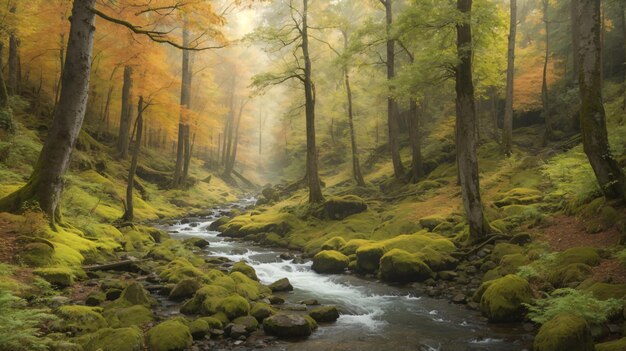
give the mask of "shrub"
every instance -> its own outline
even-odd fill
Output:
[[[26,302],[6,291],[0,289],[0,350],[26,351],[29,350],[47,350],[48,339],[41,337],[41,333],[38,327],[44,322],[55,319],[56,317],[46,313],[42,310],[26,308]]]

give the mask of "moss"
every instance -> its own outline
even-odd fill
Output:
[[[133,305],[140,305],[149,306],[154,304],[154,300],[150,296],[149,292],[146,291],[140,283],[136,282],[131,282],[123,291],[119,299],[118,298],[118,303],[122,304]]]
[[[115,329],[109,328],[101,329],[92,334],[89,335],[87,341],[83,346],[85,351],[140,351],[144,350],[144,343],[142,331],[136,328],[125,328]]]
[[[513,274],[491,281],[480,298],[480,308],[483,315],[493,322],[508,322],[520,320],[524,312],[524,308],[523,304],[527,304],[531,302],[533,296],[529,283],[524,279]]]
[[[187,326],[194,340],[198,340],[204,338],[204,336],[208,334],[211,327],[207,321],[203,319],[196,319],[196,320],[186,323]]]
[[[216,318],[212,317],[202,317],[198,319],[201,320],[205,321],[208,325],[210,329],[222,329],[223,327],[223,322],[220,320]]]
[[[360,213],[367,209],[367,204],[360,197],[352,195],[348,195],[346,196],[329,198],[323,205],[324,214],[327,218],[335,220],[341,220],[352,215]]]
[[[336,321],[339,317],[339,312],[335,306],[321,306],[310,310],[309,315],[317,322],[332,322]]]
[[[64,287],[70,286],[74,284],[74,274],[70,269],[66,268],[58,267],[52,268],[40,268],[33,271],[33,275],[34,274],[40,277],[49,283],[55,286]]]
[[[588,247],[574,247],[576,248],[571,248],[562,252],[557,256],[556,263],[557,264],[562,266],[567,265],[574,263],[579,263],[586,264],[590,266],[597,266],[600,262],[600,257],[596,249]]]
[[[232,295],[221,300],[218,305],[217,310],[224,313],[231,320],[238,317],[247,315],[250,310],[250,305],[246,299],[238,295]]]
[[[435,228],[444,223],[447,223],[446,218],[442,216],[438,215],[430,215],[432,216],[428,216],[420,218],[419,223],[422,227],[429,230],[429,231],[433,231]]]
[[[205,285],[197,291],[194,296],[181,307],[181,313],[188,314],[211,314],[217,312],[217,302],[222,298],[229,296],[232,293],[223,287],[215,285]]]
[[[221,322],[224,326],[228,324],[230,321],[230,320],[226,315],[226,314],[222,312],[217,312],[219,313],[212,314],[210,317],[215,319]]]
[[[585,319],[574,314],[561,314],[542,325],[534,341],[534,351],[593,351],[594,347],[593,340],[590,329]]]
[[[39,242],[33,242],[25,245],[21,250],[19,254],[19,260],[23,263],[29,266],[34,267],[41,267],[49,265],[53,263],[54,259],[54,246],[47,244]]]
[[[626,298],[626,284],[614,284],[606,283],[596,282],[588,286],[584,287],[584,291],[590,292],[596,298],[600,300],[617,299],[621,299]]]
[[[99,329],[108,327],[108,324],[104,317],[100,314],[101,309],[87,306],[71,305],[73,306],[63,306],[58,309],[58,314],[63,320],[61,327],[62,330],[83,333],[94,332]]]
[[[553,286],[557,288],[566,287],[570,284],[575,283],[579,283],[583,281],[591,275],[592,271],[591,267],[585,264],[581,263],[574,263],[564,266],[560,266],[548,273],[547,279]]]
[[[485,273],[483,277],[483,281],[486,281],[498,278],[506,275],[511,274],[517,273],[520,267],[528,265],[530,262],[529,258],[524,255],[520,254],[510,254],[502,257],[500,261],[499,265]]]
[[[400,249],[394,249],[384,254],[380,260],[380,274],[383,279],[395,282],[405,282],[422,281],[431,277],[432,273],[431,269],[416,255]]]
[[[192,346],[193,339],[189,329],[185,324],[177,320],[168,320],[154,327],[148,331],[147,336],[148,343],[150,351],[183,351]]]
[[[230,274],[230,278],[235,282],[234,291],[240,295],[250,300],[259,300],[262,296],[267,295],[272,291],[268,290],[270,289],[263,286],[259,283],[251,279],[247,276],[240,272],[234,272]]]
[[[494,203],[498,207],[502,207],[512,205],[526,205],[535,203],[543,201],[542,193],[536,189],[524,188],[515,188],[501,195]]]
[[[366,244],[372,243],[372,241],[371,240],[359,239],[352,239],[348,241],[347,241],[345,245],[338,250],[345,255],[351,255],[356,254],[357,249],[362,246]]]
[[[201,270],[197,268],[188,260],[183,258],[179,258],[168,263],[165,269],[160,273],[160,277],[165,280],[172,283],[177,283],[185,279],[190,278],[197,278],[203,281],[207,281],[208,280],[205,274]]]
[[[171,291],[169,295],[170,300],[179,301],[192,297],[201,287],[201,283],[197,281],[199,280],[193,278],[188,278],[190,279],[186,279],[179,281]]]
[[[440,235],[423,231],[417,233],[408,235],[399,235],[387,240],[380,242],[388,249],[396,248],[404,250],[411,253],[417,253],[427,248],[429,248],[442,253],[450,253],[456,251],[455,245],[448,239]]]
[[[152,322],[153,322],[153,314],[150,309],[142,305],[129,306],[131,307],[106,309],[103,315],[111,327],[118,328],[134,326],[143,326]]]
[[[497,263],[500,263],[501,259],[506,255],[516,254],[520,254],[523,252],[523,248],[517,245],[510,244],[506,243],[498,243],[494,248],[491,254],[492,260]]]
[[[252,307],[250,311],[250,315],[254,317],[260,322],[261,322],[266,318],[276,314],[276,311],[269,305],[265,303],[260,302],[256,302]]]
[[[359,247],[356,252],[357,260],[356,262],[357,268],[360,271],[368,273],[374,272],[378,270],[381,257],[385,254],[387,250],[383,243],[372,243],[370,244],[366,244]]]
[[[236,262],[232,267],[231,272],[239,272],[244,274],[251,279],[257,281],[259,280],[254,269],[254,268],[247,264],[243,261],[239,261],[241,262]]]
[[[344,238],[339,236],[335,236],[327,240],[322,244],[321,249],[322,250],[339,250],[345,246],[346,246],[347,242]]]
[[[254,234],[265,233],[274,233],[283,236],[299,225],[299,221],[293,214],[270,211],[259,215],[253,216],[246,215],[238,216],[234,218],[224,226],[224,235],[232,237],[243,237]]]
[[[251,316],[242,316],[233,320],[232,323],[241,325],[245,327],[246,331],[251,332],[253,332],[257,330],[259,326],[259,323],[255,317]]]
[[[595,350],[598,351],[621,351],[626,350],[626,337],[623,337],[623,338],[616,340],[606,342],[597,344],[595,346]]]
[[[340,273],[344,271],[348,266],[349,262],[349,258],[340,252],[332,250],[324,250],[315,255],[313,259],[313,263],[312,268],[315,272],[320,273]]]

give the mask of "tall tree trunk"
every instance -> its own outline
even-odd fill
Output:
[[[398,106],[390,91],[388,99],[388,119],[389,143],[395,178],[399,180],[404,178],[404,167],[400,156],[398,114]],[[381,0],[385,7],[386,19],[386,33],[387,37],[386,48],[386,57],[387,77],[390,82],[395,76],[395,39],[391,37],[391,28],[393,20],[392,4],[392,0]]]
[[[424,176],[423,159],[422,159],[420,135],[419,131],[420,129],[420,109],[415,98],[411,98],[409,110],[409,134],[411,147],[412,159],[410,175],[411,182],[416,182]]]
[[[63,187],[63,176],[69,165],[72,152],[81,129],[85,113],[88,95],[95,27],[95,15],[91,10],[95,4],[95,0],[74,0],[66,60],[66,66],[74,68],[65,72],[63,78],[63,87],[58,108],[55,112],[51,127],[32,174],[26,185],[17,191],[0,200],[0,209],[7,211],[19,211],[23,202],[33,200],[37,201],[42,210],[48,215],[52,223],[60,219],[60,212],[58,207]]]
[[[232,145],[232,149],[227,161],[225,169],[225,175],[229,176],[232,172],[235,164],[238,145],[239,137],[239,131],[241,120],[245,106],[247,103],[247,101],[242,101],[239,110],[235,123],[234,132],[234,139]]]
[[[602,99],[601,64],[601,25],[600,2],[596,0],[580,0],[579,9],[579,23],[581,43],[579,54],[580,70],[579,83],[581,98],[581,127],[584,150],[593,169],[600,187],[607,199],[620,199],[626,202],[626,177],[611,153],[608,141],[605,112]]]
[[[312,64],[310,59],[308,41],[308,0],[303,0],[302,27],[302,50],[304,61],[304,78],[303,82],[305,93],[306,136],[307,146],[307,178],[309,190],[309,203],[318,203],[324,201],[324,197],[322,193],[320,181],[318,173],[317,152],[315,126],[315,97],[314,88],[311,76],[312,72]]]
[[[18,67],[19,63],[18,54],[18,48],[19,42],[16,33],[15,29],[11,29],[9,36],[9,46],[8,69],[8,83],[7,87],[10,95],[15,95],[19,94],[18,87]],[[16,12],[16,7],[15,2],[10,9],[10,13],[15,14]]]
[[[348,120],[349,124],[351,142],[352,160],[353,176],[355,181],[358,186],[365,186],[365,182],[361,170],[356,137],[356,134],[354,126],[353,107],[352,94],[349,75],[347,67],[344,67],[344,76],[347,99]],[[346,49],[347,45],[343,48]]]
[[[8,108],[8,100],[9,98],[7,88],[5,84],[4,76],[1,67],[2,67],[0,62],[0,109],[4,109]]]
[[[571,0],[570,7],[571,12],[570,17],[570,28],[572,40],[572,54],[573,76],[575,82],[577,83],[579,75],[579,59],[578,57],[580,45],[579,31],[578,14],[578,0]],[[620,0],[620,5],[623,2]]]
[[[140,153],[143,130],[143,97],[140,95],[138,105],[138,113],[136,123],[136,135],[134,147],[128,177],[126,195],[125,212],[122,218],[126,221],[133,221],[134,217],[133,195],[134,183],[134,179],[137,167],[139,154]]]
[[[117,152],[120,157],[125,159],[128,154],[130,131],[132,121],[132,117],[130,111],[133,69],[129,66],[125,66],[124,71],[124,78],[122,90],[122,99],[121,106],[119,130],[117,144]]]
[[[506,98],[504,119],[503,136],[503,147],[505,155],[511,155],[512,151],[512,140],[513,118],[513,104],[514,82],[514,69],[516,34],[517,21],[516,16],[517,11],[516,0],[510,0],[510,28],[508,41],[507,66]]]
[[[184,131],[183,156],[183,167],[182,180],[183,182],[187,180],[191,158],[191,148],[190,131],[190,127],[187,123],[184,127]]]
[[[263,121],[262,112],[260,112],[259,115],[259,144],[258,153],[260,157],[262,154],[262,139],[263,125]]]
[[[545,131],[543,141],[545,146],[552,138],[553,131],[552,120],[550,113],[549,96],[547,80],[547,74],[550,51],[550,31],[548,15],[549,5],[549,0],[542,0],[543,6],[543,20],[545,27],[545,52],[543,69],[542,80],[542,88],[541,92],[542,100],[542,107],[545,123]]]
[[[622,46],[624,57],[624,61],[625,61],[622,65],[623,71],[623,79],[622,83],[623,93],[623,98],[622,109],[626,111],[626,18],[625,12],[626,8],[624,1],[619,1],[619,8],[620,12],[619,16],[622,29]],[[573,0],[571,1],[577,1]]]
[[[489,233],[490,228],[484,216],[480,193],[478,163],[476,149],[476,123],[474,89],[472,77],[472,47],[471,16],[472,0],[457,0],[457,7],[461,14],[466,15],[464,22],[457,25],[457,50],[459,62],[456,68],[456,111],[458,123],[457,138],[457,150],[460,180],[464,205],[470,230],[470,240],[474,241]]]
[[[173,179],[173,186],[176,187],[180,186],[185,180],[185,167],[188,167],[185,161],[187,157],[185,150],[189,142],[188,137],[188,126],[185,120],[186,111],[190,108],[191,98],[191,79],[190,58],[190,54],[189,50],[183,50],[182,55],[182,73],[181,96],[180,102],[181,112],[180,110],[178,137],[177,150],[176,155],[177,155]],[[187,21],[185,18],[183,26],[183,46],[188,47],[190,41]]]
[[[59,46],[59,61],[60,67],[59,65],[60,73],[55,92],[55,98],[54,102],[55,108],[58,103],[59,95],[59,93],[61,89],[62,81],[64,66],[64,55],[65,43],[64,34],[60,34]]]

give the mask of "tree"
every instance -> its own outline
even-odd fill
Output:
[[[505,155],[511,155],[512,151],[512,140],[513,118],[513,95],[514,91],[515,49],[516,39],[517,17],[516,19],[517,7],[517,0],[510,0],[510,25],[508,41],[507,66],[506,99],[502,142]]]
[[[545,51],[542,78],[542,87],[541,91],[542,103],[542,110],[545,122],[545,131],[543,141],[545,146],[552,137],[553,132],[552,119],[550,113],[550,105],[548,88],[547,77],[550,54],[550,30],[548,13],[549,7],[549,0],[542,0],[543,8],[543,20],[545,28]]]
[[[130,130],[132,121],[131,110],[130,112],[132,84],[132,78],[133,70],[131,66],[127,65],[124,68],[124,74],[122,92],[122,96],[120,118],[119,130],[117,144],[116,143],[118,155],[123,159],[127,158],[129,145]]]
[[[9,38],[9,46],[8,69],[8,90],[11,95],[17,95],[19,92],[19,55],[18,51],[19,47],[19,42],[15,27],[10,31]],[[14,2],[9,10],[11,14],[15,15],[17,8],[17,2]]]
[[[133,195],[134,183],[134,178],[136,173],[141,145],[143,130],[143,111],[144,113],[143,97],[140,95],[138,103],[138,113],[135,127],[136,133],[134,148],[130,167],[127,182],[125,210],[124,214],[122,218],[125,221],[133,221],[134,217]]]
[[[580,47],[578,55],[580,67],[579,80],[579,85],[581,100],[581,128],[584,151],[589,160],[601,189],[606,198],[626,201],[626,177],[618,164],[612,156],[607,137],[606,117],[602,97],[601,56],[601,27],[600,2],[596,0],[579,0],[579,8],[578,17],[580,41]]]
[[[472,78],[472,39],[471,22],[472,0],[457,0],[457,8],[462,18],[456,26],[457,32],[457,47],[458,63],[456,69],[456,83],[455,87],[456,95],[457,136],[456,141],[460,182],[464,206],[469,224],[470,232],[470,240],[474,241],[489,233],[490,228],[484,216],[480,192],[477,155],[476,150],[476,134],[477,130],[473,79]]]

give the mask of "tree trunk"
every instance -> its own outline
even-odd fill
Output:
[[[581,127],[584,150],[593,169],[600,187],[607,199],[620,199],[626,202],[626,177],[611,153],[608,141],[605,112],[602,99],[601,76],[601,27],[600,2],[596,0],[580,0],[578,17],[579,23],[581,43],[579,54],[580,70],[579,83],[581,98]]]
[[[410,176],[411,182],[416,182],[424,176],[423,162],[421,150],[421,145],[419,132],[420,128],[420,113],[417,101],[413,98],[411,98],[409,112],[410,113],[409,120],[409,133],[412,156],[412,160]]]
[[[570,7],[571,12],[570,17],[570,27],[572,39],[572,56],[573,74],[574,80],[577,84],[579,73],[579,60],[578,56],[580,45],[579,31],[578,14],[578,0],[571,0]],[[620,0],[620,5],[623,2]]]
[[[62,34],[60,35],[59,46],[60,44],[59,51],[59,59],[60,67],[59,65],[60,71],[59,78],[57,82],[57,87],[56,87],[54,104],[56,107],[57,103],[58,105],[59,93],[61,89],[62,81],[64,66],[64,54],[65,42],[64,35]]]
[[[391,91],[390,90],[388,100],[388,119],[389,143],[395,178],[399,180],[404,178],[404,166],[403,166],[400,154],[399,137],[398,114],[398,108],[397,103],[391,95]],[[384,0],[383,3],[385,7],[386,19],[386,33],[387,37],[386,48],[386,57],[387,77],[390,82],[395,76],[395,40],[391,36],[391,28],[393,20],[392,5],[392,0]]]
[[[51,127],[32,174],[27,184],[23,187],[0,201],[0,210],[19,211],[23,202],[34,200],[38,202],[40,207],[49,217],[52,223],[60,219],[60,212],[58,207],[63,187],[63,176],[69,165],[73,148],[80,132],[85,113],[88,95],[94,33],[95,14],[91,10],[95,4],[95,0],[74,0],[66,60],[66,65],[74,69],[64,72],[62,89],[58,108],[55,112]]]
[[[626,17],[625,13],[626,7],[624,1],[619,1],[619,6],[620,12],[619,16],[621,24],[622,30],[622,47],[624,51],[624,60],[626,61]],[[623,79],[622,83],[623,91],[623,98],[622,109],[626,111],[626,62],[623,65]],[[577,1],[573,0],[571,1]]]
[[[472,51],[471,14],[472,0],[457,0],[457,7],[460,12],[468,16],[463,23],[457,25],[457,49],[459,61],[456,71],[456,111],[458,123],[457,138],[457,149],[459,172],[463,201],[470,229],[470,241],[474,241],[489,233],[490,228],[484,216],[480,193],[478,166],[476,150],[476,123],[474,89],[472,77]]]
[[[182,182],[185,182],[187,180],[191,158],[191,148],[190,131],[190,127],[187,123],[184,127],[183,160],[183,165]]]
[[[7,87],[10,95],[16,95],[19,93],[18,88],[18,44],[18,39],[16,34],[15,29],[12,29],[9,35],[9,46],[8,69],[8,83]],[[10,9],[10,13],[15,14],[16,12],[16,5],[14,4]]]
[[[309,190],[309,203],[318,203],[324,201],[324,197],[322,193],[320,181],[318,173],[317,154],[315,126],[315,96],[313,83],[311,78],[312,70],[312,65],[309,54],[308,39],[308,0],[303,0],[302,27],[302,51],[305,65],[304,70],[304,77],[303,82],[305,93],[306,136],[307,146],[307,178]]]
[[[350,133],[351,142],[352,160],[353,176],[355,181],[358,186],[365,186],[365,182],[361,171],[360,162],[358,154],[358,149],[357,145],[356,134],[354,126],[352,93],[350,83],[349,75],[347,67],[345,67],[344,70],[345,85],[347,97],[348,113],[348,118]],[[344,48],[346,49],[347,44]]]
[[[179,120],[179,124],[177,150],[176,154],[177,156],[173,179],[173,186],[178,187],[184,182],[186,177],[184,168],[189,166],[185,161],[186,157],[185,149],[189,142],[187,133],[188,131],[188,126],[185,117],[186,111],[190,108],[191,96],[191,79],[190,56],[189,50],[183,50],[182,55],[182,73],[181,96],[180,102],[181,110]],[[190,42],[188,27],[186,19],[185,18],[183,26],[183,46],[188,48]]]
[[[129,142],[132,119],[130,112],[131,95],[132,85],[132,79],[133,69],[129,66],[125,66],[124,71],[124,78],[122,92],[122,99],[121,106],[119,130],[117,144],[117,152],[120,157],[125,159],[127,157],[128,153]]]
[[[552,138],[553,131],[552,130],[552,119],[550,115],[549,96],[547,80],[547,72],[549,60],[550,48],[550,38],[548,14],[549,4],[549,0],[542,0],[543,4],[543,19],[545,27],[545,52],[543,69],[542,80],[542,88],[541,92],[542,100],[542,108],[545,124],[545,131],[543,141],[545,146]]]
[[[513,104],[514,82],[514,69],[516,34],[517,21],[516,16],[517,11],[516,0],[510,0],[510,28],[508,42],[508,49],[507,58],[508,62],[507,67],[506,98],[503,133],[503,148],[505,155],[509,156],[512,152],[512,140],[513,118]]]
[[[225,169],[225,175],[229,176],[232,172],[235,164],[238,145],[239,137],[239,130],[242,116],[244,108],[248,101],[242,101],[235,124],[234,131],[234,139],[232,145],[232,150],[228,158]]]
[[[8,108],[8,100],[9,98],[8,93],[3,74],[1,67],[1,63],[0,65],[0,109],[4,109]]]
[[[128,177],[126,195],[125,213],[122,218],[125,221],[133,222],[134,216],[133,197],[134,179],[137,168],[139,153],[140,153],[143,130],[143,97],[140,95],[138,105],[138,113],[136,123],[136,137]]]

